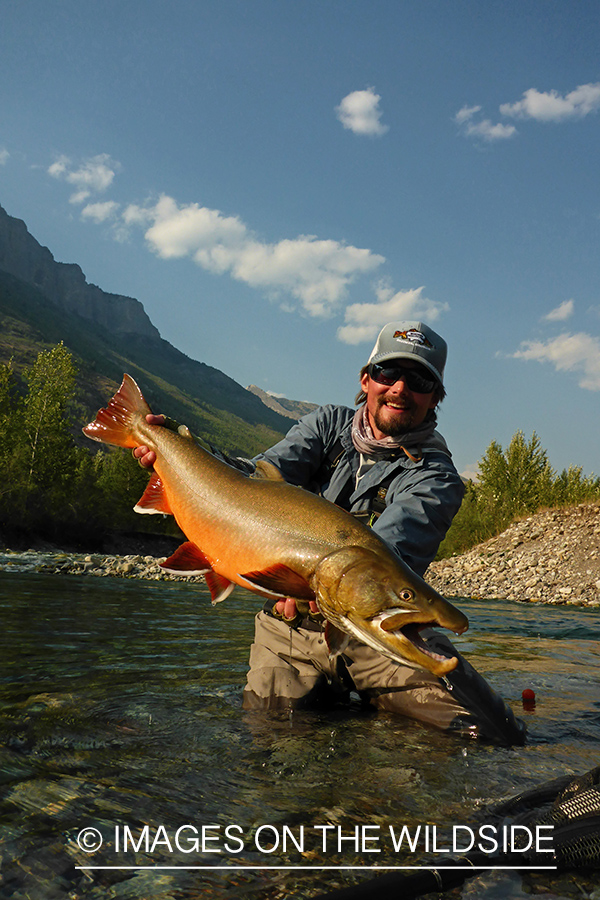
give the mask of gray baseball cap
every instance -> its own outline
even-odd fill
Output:
[[[425,324],[421,322],[408,321],[399,323],[390,323],[384,326],[379,335],[368,362],[380,364],[395,359],[408,359],[422,364],[431,371],[442,385],[447,353],[447,345],[443,338]]]

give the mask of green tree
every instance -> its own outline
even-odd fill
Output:
[[[542,447],[537,434],[533,432],[531,439],[527,442],[522,431],[517,431],[505,452],[497,441],[492,442],[479,464],[480,477],[477,490],[480,505],[485,508],[488,516],[498,526],[503,526],[519,515],[530,513],[551,502],[554,473],[549,463],[546,451]]]
[[[0,520],[10,530],[42,533],[46,536],[55,536],[60,527],[67,523],[74,524],[78,517],[82,497],[76,486],[86,454],[77,448],[72,436],[69,418],[69,408],[73,398],[75,382],[75,370],[71,355],[62,343],[51,349],[41,351],[33,365],[22,374],[26,392],[17,392],[17,384],[11,366],[4,366],[0,372],[0,465],[1,487]]]
[[[100,495],[99,505],[102,515],[102,524],[109,530],[117,530],[140,529],[143,521],[152,517],[141,517],[132,510],[141,497],[148,483],[148,474],[133,457],[131,452],[118,448],[108,448],[97,453],[94,458],[95,481]],[[153,526],[149,522],[145,524],[153,530]]]
[[[479,481],[467,483],[465,497],[437,556],[442,557],[464,552],[475,544],[481,542],[505,529],[514,519],[531,514],[544,507],[571,505],[600,499],[600,478],[583,476],[581,467],[572,466],[556,475],[536,433],[527,442],[522,431],[517,431],[506,450],[496,441],[491,442],[479,464]]]
[[[60,343],[54,348],[40,352],[34,365],[23,373],[27,388],[22,411],[22,457],[24,490],[28,516],[36,519],[42,514],[49,514],[54,519],[63,505],[67,507],[77,465],[78,452],[71,433],[68,409],[73,397],[75,384],[75,369],[70,352]]]
[[[600,498],[600,479],[592,476],[583,476],[581,466],[571,466],[564,470],[555,478],[552,488],[552,505],[570,505],[594,500]]]
[[[13,516],[16,491],[20,488],[20,448],[22,441],[22,406],[11,361],[0,366],[0,520],[7,521]]]
[[[444,540],[439,548],[438,557],[443,558],[466,552],[472,546],[485,540],[494,533],[495,525],[485,508],[479,501],[477,485],[470,479],[465,485],[465,494],[461,505]]]
[[[10,413],[15,404],[15,381],[12,360],[9,363],[0,365],[0,421],[4,422],[6,418]]]
[[[0,523],[7,534],[24,534],[42,536],[59,542],[96,544],[107,532],[141,530],[157,533],[166,529],[161,517],[138,517],[132,509],[143,493],[149,476],[132,457],[131,453],[112,448],[92,453],[92,444],[84,449],[77,446],[73,436],[75,429],[72,423],[76,374],[71,354],[62,344],[40,352],[34,364],[23,373],[23,384],[19,384],[10,365],[0,366]]]

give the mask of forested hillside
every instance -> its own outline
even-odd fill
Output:
[[[190,358],[162,339],[137,300],[106,293],[96,286],[87,284],[79,267],[56,262],[48,249],[38,244],[21,221],[10,217],[0,206],[0,364],[10,362],[18,380],[24,369],[34,363],[38,353],[61,342],[72,353],[76,372],[75,396],[82,409],[83,422],[116,390],[125,371],[137,379],[152,407],[165,412],[189,425],[193,431],[230,452],[253,454],[276,441],[289,428],[289,420],[267,407],[254,395],[221,371]]]

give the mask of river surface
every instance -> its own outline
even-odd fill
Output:
[[[506,748],[446,735],[389,714],[367,715],[355,709],[331,712],[249,713],[240,707],[257,598],[239,589],[221,606],[212,608],[207,590],[197,584],[34,574],[0,557],[0,897],[33,900],[243,898],[262,900],[305,898],[374,877],[372,866],[424,865],[444,858],[419,843],[414,851],[394,849],[391,829],[433,826],[444,836],[456,825],[473,825],[486,807],[558,776],[580,774],[600,764],[600,623],[595,609],[474,601],[456,603],[470,616],[471,629],[455,643],[529,724],[527,746]],[[505,871],[482,872],[445,896],[468,898],[600,898],[598,873]],[[522,689],[535,689],[536,709],[523,711]],[[443,852],[446,837],[432,849]]]

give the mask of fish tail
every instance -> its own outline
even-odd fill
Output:
[[[90,423],[82,429],[85,435],[94,440],[124,447],[133,448],[139,445],[140,441],[136,434],[136,426],[151,411],[134,379],[126,373],[119,389],[109,402],[107,407],[99,410],[94,421]]]

